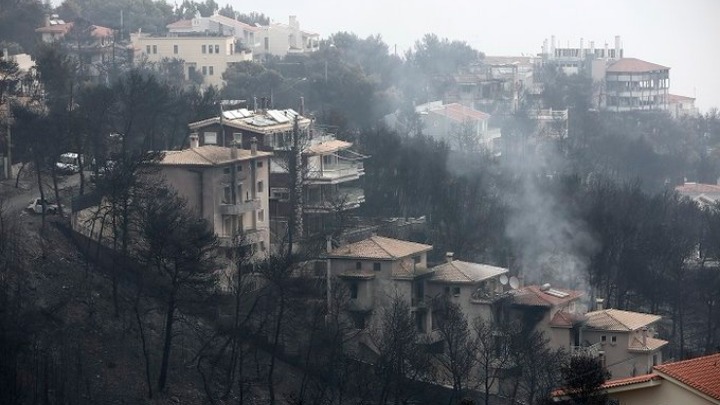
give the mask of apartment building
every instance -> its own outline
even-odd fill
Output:
[[[191,20],[180,20],[166,26],[172,34],[186,33],[228,35],[235,37],[244,48],[250,50],[256,58],[263,59],[269,56],[283,57],[290,53],[306,53],[313,52],[319,49],[319,34],[307,31],[301,29],[297,17],[293,15],[289,16],[288,23],[273,22],[267,26],[258,25],[252,26],[221,15],[216,12],[213,16],[203,17],[198,14]]]
[[[265,100],[261,100],[261,108],[251,110],[244,108],[224,112],[219,116],[189,124],[190,129],[198,133],[201,145],[228,145],[235,141],[247,148],[253,138],[257,140],[258,149],[274,153],[271,163],[269,192],[272,232],[280,237],[286,233],[288,220],[292,209],[290,198],[292,186],[290,164],[293,145],[297,144],[298,182],[302,189],[299,207],[301,211],[297,227],[298,234],[313,235],[330,232],[336,226],[335,213],[354,209],[364,202],[364,193],[359,181],[364,174],[363,160],[367,157],[352,150],[352,143],[337,140],[333,135],[316,132],[312,125],[312,120],[291,109],[279,110],[265,108]]]
[[[230,35],[178,34],[163,36],[150,35],[138,32],[131,34],[135,62],[145,61],[155,63],[161,62],[165,59],[178,59],[184,61],[184,73],[186,81],[201,76],[203,85],[222,87],[224,83],[222,76],[229,64],[244,61],[252,61],[252,52],[242,47],[236,38]]]
[[[267,195],[267,187],[269,180],[269,163],[272,153],[259,151],[253,146],[249,149],[211,145],[200,145],[198,138],[194,134],[189,148],[177,151],[166,151],[162,159],[156,164],[159,169],[158,175],[182,197],[186,199],[189,206],[210,223],[219,239],[221,249],[231,249],[237,244],[250,245],[256,259],[267,255],[270,244],[269,229],[269,205]]]

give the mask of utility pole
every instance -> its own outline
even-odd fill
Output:
[[[7,171],[6,169],[7,178],[9,179],[13,178],[12,155],[12,146],[11,123],[11,105],[10,100],[9,98],[6,99],[7,111],[6,126],[7,157]]]

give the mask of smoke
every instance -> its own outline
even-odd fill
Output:
[[[586,291],[588,270],[590,259],[599,248],[598,243],[592,235],[587,224],[579,215],[579,207],[575,206],[572,199],[563,198],[561,173],[564,165],[564,158],[551,143],[543,142],[541,148],[524,148],[523,153],[513,156],[506,156],[506,167],[513,179],[514,192],[509,202],[510,212],[506,228],[506,236],[512,241],[518,270],[524,277],[527,283],[550,283],[559,287]]]

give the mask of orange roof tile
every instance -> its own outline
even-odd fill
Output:
[[[335,152],[339,150],[350,148],[353,144],[349,142],[344,141],[335,139],[310,146],[305,149],[303,153],[307,155],[320,155],[327,154]]]
[[[237,158],[232,158],[232,148],[209,145],[177,151],[166,151],[162,159],[159,163],[161,165],[177,165],[200,166],[213,166],[238,161],[270,156],[273,153],[258,151],[256,155],[252,155],[251,151],[243,149],[237,149]]]
[[[657,374],[653,373],[637,376],[625,378],[610,380],[606,381],[602,386],[603,389],[608,389],[613,388],[651,381],[652,380],[659,380],[660,378]]]
[[[433,268],[434,273],[433,278],[428,281],[435,282],[458,283],[475,283],[507,273],[509,269],[488,265],[461,261],[459,260],[452,260],[452,261],[444,263]]]
[[[586,326],[590,328],[611,331],[633,331],[658,321],[662,318],[658,315],[612,309],[607,309],[596,311],[586,313],[587,320]]]
[[[720,185],[711,184],[695,183],[686,183],[675,187],[676,191],[682,194],[693,194],[716,193],[720,193]]]
[[[368,259],[391,260],[395,260],[419,253],[426,252],[432,249],[431,245],[422,244],[378,236],[373,236],[367,239],[340,247],[328,253],[328,257],[335,258]]]
[[[697,100],[693,97],[684,96],[672,94],[668,94],[667,99],[668,102],[670,103],[688,101],[692,101]]]
[[[635,73],[656,71],[663,70],[668,70],[671,68],[648,62],[635,58],[623,58],[611,63],[605,71],[615,73]]]
[[[58,33],[67,34],[72,28],[74,24],[71,22],[68,23],[45,26],[35,29],[36,32],[41,33]]]
[[[665,364],[654,367],[654,371],[662,377],[669,377],[679,381],[716,400],[720,400],[720,353],[704,356],[693,359]]]
[[[668,344],[669,342],[664,340],[650,337],[646,337],[646,341],[644,345],[641,339],[637,337],[633,337],[630,342],[628,348],[629,351],[635,351],[642,352],[655,351]]]
[[[564,311],[558,311],[553,317],[550,323],[550,327],[568,328],[572,327],[579,322],[584,320],[586,318],[580,314],[576,314]]]
[[[450,104],[446,104],[439,108],[431,109],[427,112],[440,115],[458,122],[473,121],[482,121],[490,119],[490,115],[481,111],[468,107],[462,105],[458,103],[452,103]]]
[[[90,33],[91,36],[97,38],[103,38],[112,37],[113,35],[113,30],[110,28],[105,27],[96,25],[91,25],[88,29]]]
[[[559,297],[548,293],[548,291],[542,291],[540,286],[531,285],[516,290],[512,290],[513,300],[515,304],[527,306],[536,306],[551,307],[564,304],[576,299],[583,295],[585,292],[555,288],[551,289],[567,295],[563,297]]]
[[[170,29],[177,28],[191,28],[192,26],[192,21],[190,20],[180,20],[166,25],[166,28]]]

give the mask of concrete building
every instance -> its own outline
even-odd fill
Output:
[[[271,153],[259,151],[253,146],[250,150],[212,145],[200,146],[197,136],[192,136],[190,148],[177,151],[166,151],[162,159],[157,164],[160,170],[158,175],[183,198],[187,200],[188,206],[209,222],[219,238],[221,249],[230,249],[239,244],[251,246],[255,258],[262,258],[267,254],[270,245],[269,228],[269,207],[267,189],[269,178],[269,164]]]
[[[702,207],[709,207],[714,205],[718,201],[720,201],[720,185],[712,184],[706,184],[691,182],[684,182],[684,184],[675,187],[675,191],[681,195],[689,198],[697,202]]]
[[[695,98],[672,94],[668,94],[667,99],[668,111],[674,119],[685,117],[699,116],[699,111],[695,104]]]
[[[593,62],[592,76],[595,81],[600,83],[600,92],[597,96],[597,103],[600,109],[618,112],[655,110],[668,110],[669,78],[669,72],[670,68],[634,58],[624,58],[608,63],[601,61]]]
[[[620,36],[615,36],[614,45],[611,49],[606,41],[603,47],[596,47],[594,41],[590,41],[586,46],[583,38],[580,38],[578,47],[571,46],[568,40],[567,46],[562,47],[557,44],[554,34],[550,40],[546,39],[543,41],[542,50],[540,56],[544,63],[552,63],[559,67],[565,74],[579,74],[586,73],[590,68],[590,64],[593,60],[612,61],[618,60],[624,58],[624,51]]]
[[[215,144],[227,145],[236,140],[242,142],[243,147],[248,147],[252,139],[257,139],[259,149],[275,153],[271,163],[269,188],[270,210],[273,233],[280,237],[285,234],[292,207],[290,203],[291,182],[289,165],[296,131],[299,167],[297,172],[300,177],[298,182],[303,189],[300,201],[301,217],[297,232],[308,236],[334,231],[336,212],[355,209],[364,202],[364,193],[359,181],[364,174],[363,160],[366,156],[353,151],[351,143],[335,139],[333,135],[316,132],[312,125],[312,120],[291,109],[279,110],[263,108],[252,110],[242,108],[225,112],[220,116],[189,124],[190,130],[198,132],[201,145]],[[262,99],[261,108],[266,103]]]
[[[222,87],[224,83],[222,76],[230,63],[246,61],[252,61],[252,52],[242,47],[234,36],[182,34],[163,36],[150,35],[141,33],[132,33],[131,38],[135,62],[145,61],[153,63],[157,63],[167,59],[178,59],[184,61],[184,74],[186,80],[190,80],[199,75],[202,79],[202,84],[208,86],[212,85]]]
[[[287,24],[274,22],[266,26],[257,25],[252,26],[216,13],[208,17],[202,17],[198,14],[191,20],[180,20],[166,26],[172,34],[189,33],[212,35],[227,35],[234,36],[244,48],[252,52],[257,59],[265,59],[268,55],[282,57],[290,53],[304,53],[313,52],[319,49],[319,34],[302,30],[297,17],[293,15],[289,16]]]

